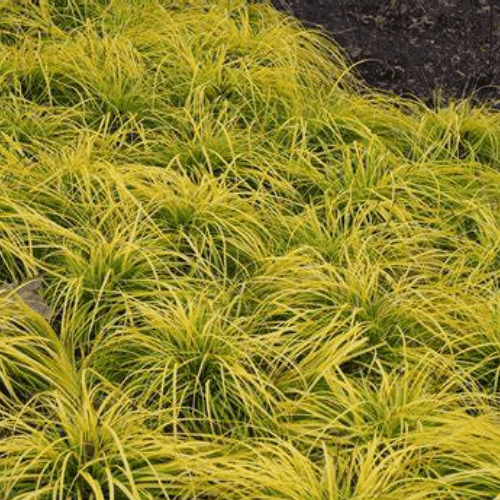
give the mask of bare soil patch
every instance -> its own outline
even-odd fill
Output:
[[[457,100],[470,97],[475,104],[488,103],[495,109],[500,109],[500,2],[493,0],[271,0],[272,6],[281,11],[286,11],[301,20],[305,27],[324,28],[325,36],[346,49],[352,64],[370,58],[357,66],[357,72],[370,86],[390,91],[398,95],[409,97],[413,94],[433,108],[436,104],[436,97],[441,91],[441,103],[446,104],[451,97]]]

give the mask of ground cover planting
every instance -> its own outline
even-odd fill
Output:
[[[369,88],[352,74],[341,49],[268,3],[239,0],[7,0],[0,5],[0,393],[0,498],[7,500],[197,500],[500,499],[500,412],[498,394],[500,343],[499,294],[500,234],[499,113],[464,100],[433,108]]]

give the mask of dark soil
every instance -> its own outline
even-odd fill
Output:
[[[324,35],[346,49],[351,63],[371,59],[357,65],[357,72],[370,86],[389,91],[400,96],[411,97],[411,93],[421,99],[430,107],[435,107],[440,101],[443,106],[452,98],[457,101],[463,98],[470,98],[474,104],[488,104],[500,111],[500,0],[269,0],[276,9],[289,13],[302,21],[304,27],[325,29]]]

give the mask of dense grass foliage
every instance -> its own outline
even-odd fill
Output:
[[[199,500],[494,499],[500,494],[500,410],[497,397],[500,353],[500,231],[499,114],[487,108],[475,109],[466,101],[436,109],[371,90],[353,77],[339,49],[267,4],[242,1],[120,0],[5,0],[0,7],[0,283],[44,274],[41,295],[51,311],[47,318],[31,308],[12,290],[0,294],[0,497],[5,500]]]

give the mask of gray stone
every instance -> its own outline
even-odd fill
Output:
[[[5,280],[0,286],[0,293],[11,290],[15,290],[17,295],[21,297],[24,302],[32,309],[42,315],[45,319],[49,318],[51,312],[47,303],[35,292],[40,289],[43,283],[43,275],[39,274],[38,276],[24,280],[19,284],[17,280],[12,283],[7,283]]]

